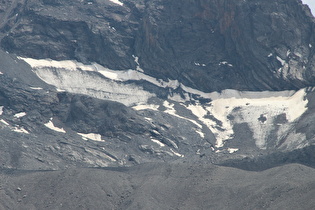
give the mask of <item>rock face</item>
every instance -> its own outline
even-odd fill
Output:
[[[309,9],[304,6],[297,0],[258,1],[246,0],[227,1],[203,0],[186,1],[182,2],[169,0],[159,1],[155,0],[145,1],[126,1],[122,6],[108,1],[41,1],[37,0],[27,1],[8,1],[2,7],[2,22],[0,26],[2,34],[1,45],[3,49],[21,56],[37,58],[49,58],[59,60],[74,59],[85,63],[96,62],[112,69],[134,69],[136,65],[133,55],[138,57],[141,68],[148,74],[156,78],[167,79],[175,79],[191,87],[208,92],[226,89],[251,90],[277,90],[302,88],[314,84],[314,49],[315,45],[314,30],[314,19],[311,15]]]

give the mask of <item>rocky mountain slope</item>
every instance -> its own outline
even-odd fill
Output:
[[[314,205],[314,169],[296,164],[273,168],[259,173],[243,171],[238,169],[221,167],[211,165],[163,164],[146,164],[130,168],[120,169],[84,169],[80,168],[57,171],[21,171],[17,172],[7,171],[1,174],[0,208],[5,209],[195,209],[291,209],[312,209]]]
[[[128,0],[124,1],[96,0],[75,0],[71,1],[53,0],[4,0],[0,5],[0,153],[4,180],[8,180],[5,190],[23,181],[36,198],[36,189],[50,187],[39,184],[62,174],[82,173],[89,178],[96,170],[99,176],[86,184],[88,189],[101,180],[122,182],[126,185],[105,186],[113,189],[123,201],[109,197],[106,201],[110,209],[149,209],[163,209],[166,197],[148,198],[140,190],[150,191],[156,187],[142,183],[156,183],[169,169],[174,170],[174,179],[168,184],[179,187],[181,171],[188,174],[191,166],[197,174],[214,169],[231,181],[246,174],[251,181],[261,177],[261,183],[255,183],[257,187],[276,174],[291,171],[293,177],[299,175],[302,169],[310,172],[302,187],[283,193],[289,196],[301,195],[301,199],[307,200],[311,191],[306,187],[314,166],[314,110],[315,90],[314,71],[315,53],[314,19],[309,9],[298,0],[195,0],[191,1],[151,0]],[[224,191],[203,206],[199,206],[193,200],[182,206],[177,198],[166,204],[171,209],[208,209],[217,206],[228,209],[243,209],[262,208],[267,204],[271,209],[292,206],[283,199],[274,204],[266,199],[265,194],[272,195],[285,191],[282,187],[287,180],[275,179],[281,190],[268,188],[256,196],[265,198],[261,201],[255,199],[242,204],[233,193],[227,199]],[[8,209],[21,208],[22,203],[14,204],[20,190],[2,193],[2,207]],[[70,209],[48,205],[48,198],[38,204],[32,199],[23,204],[36,209],[51,208]],[[252,188],[237,185],[231,187],[230,192],[243,191],[245,198]],[[187,179],[187,186],[197,182],[203,187],[205,176]],[[40,183],[31,189],[31,184],[39,174],[45,174]],[[127,201],[124,195],[120,195],[122,188],[130,189],[127,194],[133,196]],[[195,187],[191,195],[204,199]],[[85,169],[90,167],[112,167],[105,170]],[[212,181],[208,186],[217,186],[216,191],[223,188]],[[92,205],[82,204],[81,208],[99,208]],[[89,194],[88,203],[98,199]],[[222,166],[236,167],[248,171],[226,168]],[[64,203],[61,197],[51,202]],[[124,170],[122,178],[116,171]],[[68,185],[61,189],[63,196]],[[166,192],[167,188],[161,187],[160,192]],[[177,190],[187,193],[181,186]],[[237,202],[237,208],[229,202]],[[75,174],[75,179],[83,179]],[[296,163],[305,165],[286,165]]]

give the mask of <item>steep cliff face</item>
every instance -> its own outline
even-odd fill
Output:
[[[312,83],[314,79],[310,76],[312,71],[314,36],[313,38],[314,22],[298,1],[187,1],[183,2],[165,1],[156,1],[154,6],[149,1],[146,6],[142,34],[144,30],[146,35],[139,43],[141,48],[147,50],[151,53],[141,53],[140,58],[144,57],[153,62],[143,66],[153,75],[158,68],[165,75],[171,74],[171,78],[178,78],[185,83],[204,90],[219,90],[229,88],[235,89],[266,90],[277,90],[287,88],[295,88]],[[168,66],[161,66],[160,62]]]
[[[314,30],[314,19],[307,8],[298,0],[257,1],[251,0],[222,1],[212,0],[176,1],[167,0],[127,1],[122,5],[107,1],[46,1],[33,0],[29,1],[9,1],[3,6],[1,29],[2,36],[1,45],[3,49],[21,56],[37,58],[49,58],[58,60],[73,59],[86,63],[91,62],[96,62],[112,69],[135,69],[137,64],[133,56],[139,57],[139,64],[146,74],[166,80],[175,79],[190,87],[209,92],[210,91],[229,89],[250,90],[272,90],[297,89],[314,84],[314,50],[315,45]]]

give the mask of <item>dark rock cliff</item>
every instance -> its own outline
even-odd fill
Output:
[[[1,41],[1,47],[10,52],[33,58],[74,59],[84,62],[97,62],[112,69],[134,69],[136,64],[132,55],[138,56],[140,64],[147,74],[166,80],[169,78],[178,80],[186,85],[205,91],[210,91],[227,89],[252,90],[272,90],[295,89],[314,84],[314,50],[315,45],[314,28],[314,20],[308,8],[298,0],[279,0],[275,1],[239,0],[231,1],[227,0],[161,1],[156,0],[138,1],[126,1],[122,7],[109,1],[43,1],[35,0],[21,1],[8,1],[2,6]]]

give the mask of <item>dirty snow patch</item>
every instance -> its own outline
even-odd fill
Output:
[[[137,105],[132,107],[132,108],[138,111],[141,110],[152,109],[150,110],[158,111],[159,105],[151,104],[141,104]]]
[[[158,140],[154,139],[151,139],[151,141],[157,144],[161,147],[164,147],[166,145],[164,144]]]
[[[20,127],[14,127],[13,131],[15,132],[29,134],[29,132],[22,127],[18,128]]]
[[[200,130],[199,129],[195,129],[195,132],[200,135],[200,136],[203,140],[205,138],[205,134]]]
[[[46,127],[52,130],[63,133],[66,133],[66,131],[62,128],[55,127],[52,121],[51,121],[53,119],[50,119],[50,120],[48,123],[44,124]]]
[[[223,61],[219,63],[220,67],[222,65],[226,65],[230,67],[232,67],[234,66],[226,61]]]
[[[15,118],[20,118],[25,116],[27,114],[25,112],[21,112],[14,115]]]
[[[112,2],[121,6],[123,6],[123,3],[118,0],[109,0]]]
[[[9,122],[8,124],[5,120],[1,119],[0,122],[8,126],[9,126]]]
[[[176,152],[172,149],[170,149],[173,154],[179,157],[183,157],[185,156],[181,154]]]
[[[174,107],[174,104],[171,103],[167,101],[165,101],[164,100],[163,105],[166,109],[164,112],[168,114],[172,115],[181,119],[183,119],[191,122],[198,126],[200,128],[202,128],[202,125],[201,125],[195,121],[191,119],[185,117],[179,116],[181,115],[176,114],[176,111]]]
[[[285,66],[283,65],[287,62],[278,56],[276,56],[277,60],[282,64],[280,65]]]
[[[85,65],[82,63],[72,60],[67,60],[59,61],[48,59],[35,59],[31,58],[17,57],[21,60],[23,60],[27,63],[33,68],[42,68],[46,67],[55,68],[66,69],[74,71],[75,70],[91,71],[95,71],[95,67],[92,65]]]
[[[207,126],[216,137],[216,148],[223,147],[225,140],[232,139],[234,133],[233,128],[234,124],[247,123],[252,131],[254,139],[256,140],[256,146],[261,149],[265,149],[266,139],[274,127],[274,121],[276,117],[282,114],[285,116],[288,123],[292,123],[300,117],[307,109],[308,100],[304,98],[305,94],[305,89],[295,92],[290,91],[274,92],[249,92],[227,91],[223,91],[221,97],[218,97],[214,94],[212,94],[212,101],[207,104],[202,105],[198,104],[193,105],[191,104],[186,107]],[[262,122],[261,116],[264,116],[264,122]],[[233,119],[229,118],[233,115]]]
[[[82,133],[78,133],[81,137],[82,135],[82,139],[84,140],[88,140],[89,139],[95,141],[100,141],[104,142],[104,139],[103,141],[100,134],[90,133],[86,134]]]
[[[38,87],[30,87],[30,89],[37,90],[42,90],[44,88]]]
[[[236,152],[240,149],[236,148],[228,148],[227,151],[231,154]]]

